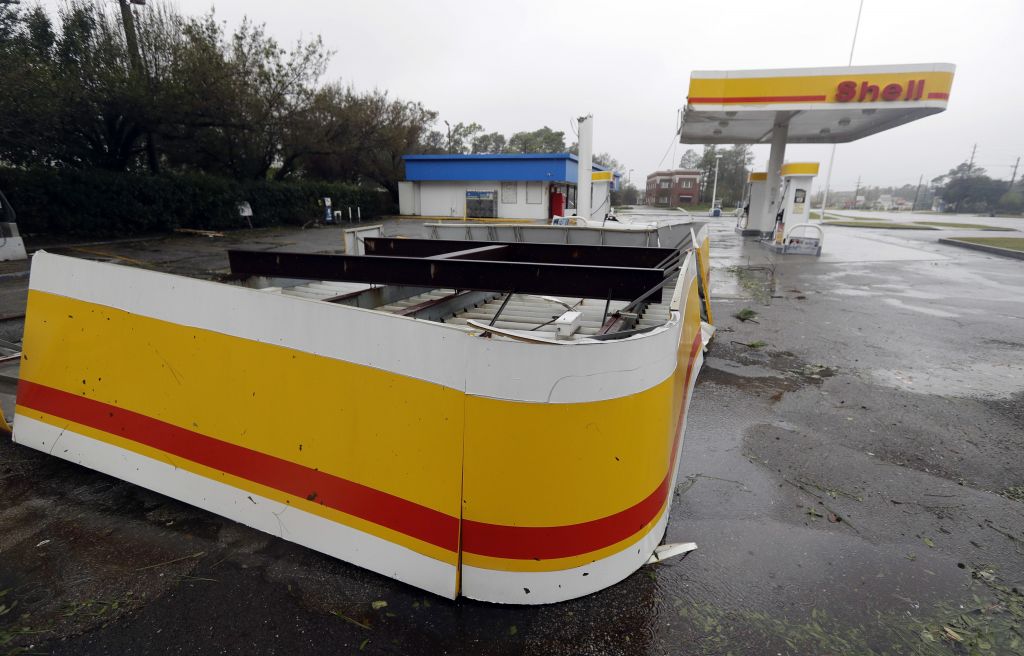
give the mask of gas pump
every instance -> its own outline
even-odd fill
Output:
[[[819,226],[809,223],[810,213],[810,200],[812,183],[819,170],[819,164],[811,162],[787,163],[781,169],[780,174],[783,181],[780,206],[775,227],[770,243],[774,250],[785,253],[820,255],[823,233]]]
[[[760,230],[752,226],[751,221],[751,213],[759,211],[763,203],[766,188],[767,172],[751,172],[748,177],[748,183],[747,202],[745,206],[745,210],[740,217],[735,231],[745,236],[762,234]]]

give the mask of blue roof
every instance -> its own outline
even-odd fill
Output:
[[[567,183],[576,183],[578,176],[578,156],[568,153],[540,153],[533,154],[456,154],[405,155],[406,179],[412,181],[541,181]],[[593,171],[607,171],[606,167],[594,164]]]

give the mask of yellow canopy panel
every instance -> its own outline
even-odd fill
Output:
[[[926,64],[732,71],[696,71],[692,73],[680,136],[681,143],[765,143],[770,141],[773,126],[779,118],[789,117],[788,143],[842,143],[852,141],[946,110],[956,66],[946,63]]]
[[[783,165],[780,171],[781,177],[794,176],[814,176],[818,175],[819,169],[819,163],[815,162],[791,162]]]

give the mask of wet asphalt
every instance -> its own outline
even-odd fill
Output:
[[[0,652],[57,654],[864,654],[1024,653],[1020,591],[1024,575],[1024,262],[937,244],[948,231],[889,231],[828,227],[823,257],[778,256],[733,233],[731,218],[712,222],[713,309],[718,330],[694,392],[682,452],[681,469],[666,540],[698,542],[699,549],[685,557],[642,569],[618,585],[582,599],[544,607],[504,607],[465,600],[447,601],[161,496],[4,440],[0,442]],[[64,253],[213,278],[227,267],[223,249],[232,245],[313,251],[341,250],[339,230],[281,230],[211,238],[176,236],[138,242],[65,248]],[[24,278],[0,280],[3,316],[23,312]],[[385,225],[386,234],[421,235],[420,223],[396,220]],[[0,395],[9,417],[12,397]]]

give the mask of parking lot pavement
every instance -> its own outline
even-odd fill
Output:
[[[139,488],[6,441],[0,442],[0,610],[0,647],[55,654],[228,653],[666,654],[953,653],[984,642],[992,653],[1020,653],[1010,642],[1019,627],[1024,544],[1024,264],[909,237],[829,228],[822,258],[774,255],[733,233],[731,218],[712,223],[713,307],[718,329],[691,403],[667,540],[697,542],[700,548],[685,558],[643,568],[618,585],[589,597],[552,606],[512,607],[444,600]],[[225,245],[337,251],[341,233],[333,229],[236,232],[225,238],[175,237],[133,244],[94,246],[86,256],[212,278],[226,269]],[[419,222],[390,221],[385,234],[422,235]]]

